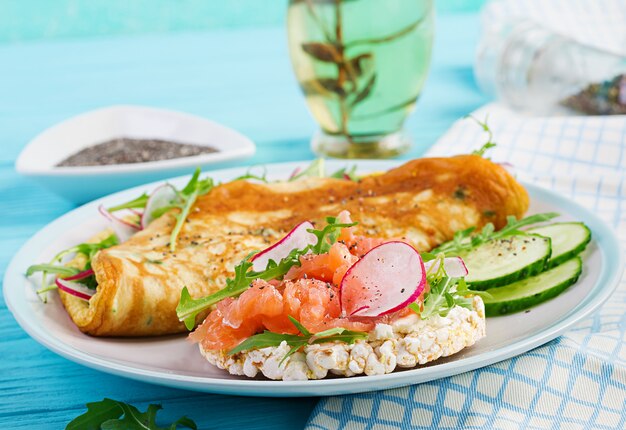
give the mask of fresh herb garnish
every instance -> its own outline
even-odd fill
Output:
[[[478,150],[472,151],[471,155],[477,155],[484,158],[485,153],[490,149],[497,145],[493,140],[493,134],[490,128],[487,123],[488,121],[488,114],[485,118],[484,123],[471,115],[468,115],[467,118],[469,118],[476,122],[487,134],[488,132],[488,138],[486,143]]]
[[[302,171],[294,175],[288,179],[289,182],[309,177],[325,177],[325,161],[322,157],[314,160]]]
[[[28,277],[38,272],[42,272],[42,288],[36,291],[44,303],[47,302],[47,292],[56,289],[56,285],[47,285],[47,274],[55,274],[63,278],[71,277],[79,273],[90,269],[93,258],[98,251],[109,248],[119,243],[115,234],[111,235],[96,243],[82,243],[60,252],[53,257],[49,263],[31,265],[27,270],[25,275]],[[82,254],[85,258],[85,263],[82,269],[61,265],[64,258],[71,254]],[[80,283],[90,288],[95,289],[97,284],[93,275],[89,277],[82,279]]]
[[[233,181],[242,180],[254,179],[264,183],[269,183],[268,179],[267,178],[267,170],[266,166],[261,166],[263,170],[261,175],[259,175],[252,173],[252,168],[255,166],[251,166],[253,167],[248,168],[245,174],[237,177],[233,179]]]
[[[157,209],[151,214],[154,218],[158,218],[167,212],[173,209],[179,209],[179,212],[174,215],[176,222],[170,236],[170,251],[174,252],[176,250],[177,240],[183,225],[186,220],[193,205],[196,201],[198,197],[208,193],[214,186],[213,180],[209,177],[203,179],[199,179],[201,171],[198,167],[192,177],[182,190],[175,190],[178,198],[169,205]],[[109,212],[118,211],[124,209],[145,209],[149,199],[148,195],[144,193],[140,197],[125,203],[109,208]]]
[[[285,257],[278,262],[270,260],[265,270],[256,272],[248,270],[253,266],[250,260],[255,253],[251,253],[240,263],[235,268],[235,277],[226,279],[226,287],[204,298],[193,299],[185,286],[181,292],[181,297],[176,309],[179,320],[185,323],[188,330],[192,330],[195,325],[196,316],[213,305],[228,297],[238,296],[249,288],[255,279],[262,279],[268,281],[274,279],[281,279],[292,267],[300,265],[300,257],[308,253],[319,254],[327,252],[339,237],[341,229],[353,226],[358,223],[337,223],[336,217],[326,217],[327,224],[322,230],[308,229],[307,231],[317,236],[317,243],[301,249],[294,249]]]
[[[467,229],[455,232],[453,239],[444,243],[430,252],[436,254],[443,253],[447,256],[458,256],[486,242],[513,235],[523,235],[528,234],[520,229],[533,224],[548,221],[560,215],[551,212],[532,215],[519,220],[514,216],[507,216],[507,226],[496,232],[493,223],[486,224],[479,233],[475,233],[475,227],[471,227]]]
[[[214,184],[212,178],[208,177],[201,180],[198,178],[201,172],[200,168],[197,168],[189,182],[182,190],[178,192],[179,201],[167,208],[169,209],[175,208],[179,208],[180,212],[174,215],[176,220],[176,223],[172,231],[170,238],[170,249],[173,253],[176,249],[177,240],[183,225],[186,220],[193,205],[198,197],[207,193],[213,188]]]
[[[144,209],[149,199],[149,194],[143,193],[142,195],[132,200],[125,203],[108,208],[108,212],[113,212],[125,209]]]
[[[444,259],[444,254],[438,254],[435,258],[440,260],[432,265],[430,270],[427,274],[427,279],[430,289],[425,296],[422,310],[417,303],[410,304],[409,308],[415,312],[424,320],[429,318],[435,315],[446,316],[451,309],[457,306],[473,309],[472,295],[479,295],[482,297],[490,297],[489,293],[469,290],[464,278],[453,278],[448,276],[445,270]]]
[[[280,365],[289,357],[303,347],[310,344],[318,344],[328,342],[342,342],[351,344],[360,339],[368,339],[368,334],[364,332],[352,331],[342,328],[333,328],[320,332],[314,334],[310,332],[299,322],[294,317],[287,316],[302,335],[283,334],[267,331],[250,337],[243,341],[236,347],[227,352],[231,355],[247,350],[279,346],[284,340],[291,348],[287,354],[282,358]]]
[[[197,426],[195,422],[186,416],[181,417],[175,422],[164,427],[160,426],[156,424],[156,414],[162,407],[156,404],[150,404],[145,412],[141,412],[135,407],[129,404],[106,398],[98,402],[87,403],[87,412],[77,417],[66,425],[65,430],[175,430],[180,426],[195,430],[197,430]]]
[[[356,165],[352,165],[350,168],[344,167],[336,171],[329,176],[330,178],[343,179],[348,179],[355,182],[359,180],[359,177],[356,175],[357,167]]]

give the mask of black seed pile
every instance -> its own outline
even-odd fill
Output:
[[[157,139],[117,138],[87,147],[68,157],[55,166],[59,167],[96,166],[138,163],[173,159],[193,156],[201,154],[219,152],[214,147],[187,144]]]

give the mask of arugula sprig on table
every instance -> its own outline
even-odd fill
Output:
[[[528,234],[521,229],[530,225],[548,221],[558,216],[559,213],[549,212],[532,215],[518,220],[515,216],[507,216],[507,225],[500,230],[496,231],[494,225],[491,223],[486,224],[480,232],[475,232],[476,228],[472,227],[464,230],[457,231],[454,235],[453,239],[444,243],[430,252],[433,254],[443,253],[448,257],[461,255],[462,253],[470,250],[486,242],[514,235],[521,235]]]
[[[31,265],[27,270],[25,275],[29,277],[38,272],[42,272],[42,287],[36,292],[45,304],[47,297],[46,293],[57,288],[54,284],[48,286],[47,279],[48,274],[55,274],[63,278],[71,277],[79,273],[90,269],[93,258],[97,252],[103,249],[110,248],[118,243],[117,237],[113,233],[99,242],[93,243],[82,243],[62,251],[55,255],[48,263]],[[62,264],[64,258],[72,254],[82,254],[85,258],[85,265],[80,269],[73,267],[68,267]],[[93,275],[89,277],[81,280],[81,284],[91,288],[96,288],[95,278]]]
[[[157,425],[156,420],[156,414],[162,407],[156,404],[150,404],[145,412],[141,412],[135,407],[129,404],[107,398],[97,402],[87,403],[87,412],[77,417],[67,424],[64,430],[175,430],[180,426],[194,430],[198,430],[195,422],[186,416],[183,416],[173,423],[164,427]]]
[[[182,291],[179,302],[176,309],[179,320],[185,323],[188,330],[192,330],[195,326],[196,316],[213,305],[228,297],[235,297],[247,290],[255,279],[269,280],[282,278],[292,267],[300,265],[300,257],[308,253],[319,254],[327,252],[338,239],[342,228],[352,227],[358,223],[338,223],[336,217],[326,217],[327,225],[320,230],[314,229],[307,230],[318,238],[316,244],[307,246],[301,249],[294,249],[285,257],[278,262],[270,259],[264,271],[254,271],[250,270],[253,264],[250,260],[256,252],[249,253],[235,268],[235,277],[226,279],[226,286],[217,292],[203,298],[193,299],[185,286]]]
[[[368,333],[348,330],[343,328],[333,328],[320,332],[314,334],[307,330],[301,323],[291,316],[287,316],[301,334],[284,334],[272,332],[267,330],[260,334],[254,335],[241,342],[238,346],[228,351],[228,355],[232,355],[247,350],[279,346],[284,340],[291,348],[288,352],[282,359],[280,365],[289,357],[303,347],[310,344],[316,344],[336,341],[351,344],[360,339],[368,339]]]
[[[455,278],[449,277],[445,270],[444,263],[445,254],[441,253],[433,257],[440,262],[435,262],[427,274],[427,281],[430,287],[429,292],[425,295],[422,308],[416,303],[409,304],[409,308],[415,312],[424,320],[429,318],[435,315],[446,316],[450,310],[456,306],[460,306],[469,309],[473,309],[473,304],[472,295],[478,295],[484,298],[491,297],[489,293],[482,291],[469,290],[466,282],[464,278]]]

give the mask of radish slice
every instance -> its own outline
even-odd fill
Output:
[[[307,231],[307,229],[314,229],[313,223],[306,221],[299,224],[293,229],[283,238],[273,245],[257,254],[250,260],[253,264],[252,269],[257,272],[265,270],[270,260],[277,262],[286,257],[293,249],[302,249],[309,245],[313,245],[317,243],[317,237],[313,234]]]
[[[138,231],[140,230],[140,227],[136,225],[121,219],[115,216],[108,211],[103,205],[99,206],[99,210],[102,215],[109,220],[114,231],[119,241],[122,242],[126,241],[128,239]]]
[[[57,278],[55,282],[58,288],[63,291],[71,295],[75,296],[79,298],[87,301],[94,295],[96,291],[88,288],[82,284],[65,279]]]
[[[154,190],[147,201],[145,209],[141,218],[141,225],[144,229],[154,220],[153,213],[157,210],[170,205],[178,198],[177,192],[173,186],[169,184],[164,184]]]
[[[380,245],[372,249],[367,253],[348,270],[340,285],[340,304],[343,316],[375,317],[391,313],[401,309],[414,302],[423,291],[426,285],[426,272],[421,256],[413,247],[404,242],[392,241]]]
[[[458,257],[449,257],[443,259],[444,269],[447,275],[452,278],[457,278],[464,277],[468,275],[468,270],[462,258]],[[434,273],[438,270],[439,262],[440,260],[436,259],[424,263],[425,268],[427,272]]]
[[[92,275],[94,275],[94,271],[91,269],[89,269],[84,271],[70,277],[63,278],[63,280],[68,281],[74,281],[83,279],[88,277]]]

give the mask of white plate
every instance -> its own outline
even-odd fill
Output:
[[[196,346],[186,341],[184,336],[169,336],[156,339],[114,339],[94,338],[83,334],[74,326],[57,298],[45,305],[37,299],[32,283],[24,278],[24,272],[30,264],[48,260],[55,252],[85,240],[105,226],[96,209],[101,202],[106,206],[128,200],[157,185],[153,184],[121,192],[88,204],[61,217],[40,231],[24,245],[11,262],[4,279],[4,296],[9,308],[25,331],[43,345],[69,359],[93,368],[142,381],[201,391],[240,395],[265,396],[319,396],[361,392],[410,385],[453,375],[494,363],[522,353],[553,339],[577,322],[589,315],[607,299],[617,285],[623,266],[618,243],[613,232],[591,212],[551,192],[532,186],[527,186],[531,196],[531,213],[553,211],[561,213],[563,220],[581,220],[590,227],[594,238],[585,252],[583,273],[578,283],[556,298],[533,308],[529,312],[488,319],[487,337],[460,353],[427,366],[380,376],[364,376],[313,381],[273,381],[232,376],[212,366],[201,357]],[[285,178],[299,163],[268,165],[269,178]],[[399,163],[383,161],[359,161],[360,172],[385,170]],[[214,179],[227,180],[244,173],[245,169],[237,168],[212,172]],[[329,162],[329,170],[345,166],[345,162]],[[183,184],[188,178],[177,178],[172,183]]]
[[[16,162],[16,170],[21,174],[35,179],[43,186],[73,202],[80,203],[137,185],[184,174],[197,167],[224,166],[232,165],[233,161],[252,156],[255,151],[255,145],[251,140],[236,131],[215,122],[197,116],[175,111],[138,106],[111,106],[78,115],[51,127],[36,136],[21,152]],[[86,147],[120,137],[158,139],[216,148],[217,152],[152,162],[96,166],[56,167],[59,162]]]

